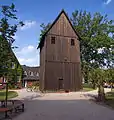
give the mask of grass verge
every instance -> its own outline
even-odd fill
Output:
[[[113,90],[110,92],[106,93],[106,99],[105,103],[109,106],[113,108],[114,108],[114,90]]]
[[[8,91],[8,99],[17,97],[18,95],[18,93],[14,91]],[[6,96],[6,92],[3,90],[1,91],[0,92],[0,100],[5,100]]]
[[[94,90],[96,90],[92,88],[91,84],[89,84],[85,83],[84,85],[83,83],[83,91],[85,91],[85,92]]]

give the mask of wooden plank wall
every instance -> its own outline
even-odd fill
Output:
[[[45,89],[50,90],[58,90],[59,88],[59,79],[63,79],[64,89],[67,90],[76,91],[81,89],[81,80],[79,72],[82,72],[78,70],[80,69],[79,63],[71,63],[67,62],[69,63],[55,62],[47,62],[46,65],[46,74],[45,83],[46,81],[45,85]]]
[[[63,78],[62,71],[62,63],[58,62],[60,63],[52,62],[47,62],[46,65],[46,78],[45,79],[46,83],[45,86],[46,84],[46,89],[49,90],[58,90],[58,86],[59,88],[58,84],[58,80],[61,78]]]
[[[45,41],[45,43],[42,49],[41,54],[41,69],[41,83],[40,83],[42,87],[40,88],[47,90],[57,90],[59,87],[59,79],[63,79],[64,89],[69,89],[72,91],[80,90],[81,88],[82,81],[81,80],[80,56],[80,50],[78,38],[68,21],[65,15],[63,14],[62,14],[59,19],[50,30],[47,35]],[[53,37],[53,35],[56,39],[55,40],[55,44],[51,44],[51,37]],[[71,46],[71,39],[72,37],[75,41],[75,46]]]
[[[53,26],[48,33],[48,34],[52,34],[61,36],[65,36],[76,37],[77,39],[77,36],[71,26],[69,22],[64,14],[62,14],[59,19]]]
[[[46,52],[46,40],[44,44],[44,45],[41,51],[40,52],[40,77],[39,82],[40,86],[40,90],[44,90],[45,88],[45,64],[46,54],[45,50]]]
[[[55,44],[51,44],[51,37],[54,35],[49,35],[48,34],[47,39],[46,43],[47,41],[46,47],[47,45],[46,52],[46,60],[51,61],[59,61],[63,62],[63,61],[67,60],[67,62],[80,62],[80,53],[79,43],[78,39],[77,41],[75,37],[74,41],[75,39],[75,46],[71,46],[71,38],[68,37],[54,36],[55,38]]]

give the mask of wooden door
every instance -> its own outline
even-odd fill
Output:
[[[59,85],[59,90],[64,88],[63,81],[63,79],[59,79],[58,83]]]

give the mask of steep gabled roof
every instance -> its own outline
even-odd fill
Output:
[[[68,16],[64,10],[63,8],[62,10],[55,20],[51,25],[47,31],[46,31],[42,37],[38,46],[38,48],[42,49],[41,48],[43,47],[44,43],[45,37],[49,31],[54,25],[57,21],[61,15],[63,13],[66,17],[71,26],[75,33],[78,37],[80,40],[81,38],[74,28]]]
[[[26,70],[27,75],[24,74],[23,80],[39,80],[39,76],[37,76],[37,72],[39,75],[40,71],[40,67],[31,67],[24,65],[22,65],[23,71],[24,73]],[[33,74],[33,76],[30,75],[30,72],[34,73]]]

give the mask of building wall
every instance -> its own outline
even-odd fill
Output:
[[[63,14],[62,13],[60,17],[58,20],[53,26],[50,30],[45,38],[45,42],[43,47],[41,51],[40,57],[41,57],[40,63],[41,67],[41,81],[40,79],[42,85],[40,85],[46,89],[44,90],[58,90],[59,88],[59,79],[64,79],[61,81],[63,85],[63,89],[74,91],[81,89],[81,77],[80,58],[80,51],[79,42],[78,38],[76,34],[72,28],[65,15]],[[55,44],[51,44],[51,37],[55,37]],[[75,45],[73,46],[71,46],[71,39],[74,39],[75,43]]]
[[[58,62],[47,62],[46,64],[46,68],[45,72],[46,70],[45,84],[45,88],[48,90],[58,90],[59,88],[59,79],[63,79],[63,89],[67,90],[76,91],[81,89],[82,88],[81,75],[80,64],[78,63],[74,63],[64,62],[66,63]]]
[[[60,36],[66,36],[77,37],[77,36],[72,28],[72,27],[69,22],[64,13],[62,13],[58,20],[56,22],[53,26],[48,33],[48,34],[52,34]]]
[[[49,61],[55,61],[66,62],[64,61],[71,62],[80,62],[80,52],[79,41],[75,38],[73,38],[75,42],[75,46],[71,46],[71,38],[73,37],[67,37],[52,35],[49,34],[46,38],[46,60]],[[55,44],[51,44],[51,37],[55,36],[53,37],[55,37]]]
[[[46,57],[45,59],[46,54],[45,50],[46,52],[46,40],[44,44],[44,45],[41,51],[40,52],[40,76],[39,80],[40,90],[44,90],[45,84],[45,61]]]

